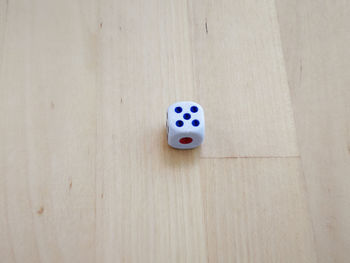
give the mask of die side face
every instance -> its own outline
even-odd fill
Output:
[[[200,145],[204,139],[205,124],[204,117],[204,112],[202,107],[198,104],[194,102],[188,101],[174,103],[169,107],[167,113],[167,128],[168,144],[174,148],[183,149],[189,149],[194,148]]]

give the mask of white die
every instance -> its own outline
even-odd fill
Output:
[[[202,143],[204,139],[205,129],[205,125],[204,112],[202,107],[198,104],[194,102],[188,101],[183,101],[172,104],[168,109],[167,114],[167,120],[166,124],[167,128],[167,135],[168,143],[171,147],[179,149],[191,149],[197,147]]]

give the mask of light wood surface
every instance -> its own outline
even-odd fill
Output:
[[[320,2],[315,0],[301,1],[278,0],[277,4],[284,52],[295,117],[298,140],[303,170],[306,180],[307,196],[311,213],[319,263],[338,262],[349,262],[350,252],[350,108],[350,3],[346,1],[335,1],[329,0]]]
[[[348,90],[343,87],[349,80],[345,70],[348,62],[340,55],[349,54],[344,43],[347,17],[345,10],[333,25],[340,29],[333,42],[329,37],[333,28],[321,28],[316,19],[301,31],[310,11],[316,9],[316,14],[332,16],[347,5],[344,1],[327,12],[326,6],[315,8],[313,2],[291,4],[284,0],[194,1],[113,1],[109,0],[67,1],[19,1],[5,0],[0,2],[0,254],[2,262],[321,262],[346,262],[349,227],[349,218],[346,188],[349,159],[348,148],[340,148],[349,141]],[[206,118],[206,140],[200,148],[188,152],[168,148],[165,137],[165,116],[167,105],[183,99],[196,101],[204,107]],[[332,47],[323,58],[334,64],[318,66],[316,56],[326,48],[318,39],[321,33]],[[326,118],[308,108],[310,99],[316,103],[315,109],[327,112]],[[326,100],[336,82],[335,96],[331,104]],[[300,57],[303,61],[303,75],[294,73],[300,68]],[[305,47],[299,43],[309,43],[317,48]],[[339,62],[343,69],[340,73],[335,69]]]
[[[213,8],[208,0],[203,6],[203,1],[197,1],[191,6],[193,30],[192,40],[195,76],[195,85],[199,100],[205,107],[208,126],[206,130],[206,143],[202,146],[201,157],[210,157],[289,156],[298,156],[295,140],[295,130],[283,59],[276,13],[274,6],[274,1],[241,1],[219,0]]]

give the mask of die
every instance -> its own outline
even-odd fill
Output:
[[[172,147],[178,149],[191,149],[199,146],[203,142],[205,133],[205,125],[204,112],[202,107],[198,104],[194,102],[190,101],[183,101],[181,102],[177,102],[169,106],[167,113],[167,119],[166,123],[167,131],[167,136],[168,144]]]

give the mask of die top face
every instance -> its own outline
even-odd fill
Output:
[[[198,104],[194,102],[190,101],[183,101],[172,104],[168,109],[167,114],[168,143],[169,145],[175,148],[182,149],[191,149],[196,147],[200,145],[204,138],[205,127],[204,114],[203,108]]]
[[[168,118],[167,123],[170,128],[174,129],[178,132],[182,132],[186,133],[187,131],[191,131],[195,132],[197,130],[204,128],[204,112],[202,107],[198,104],[194,102],[190,101],[184,101],[178,102],[173,104],[169,106],[168,111]]]

